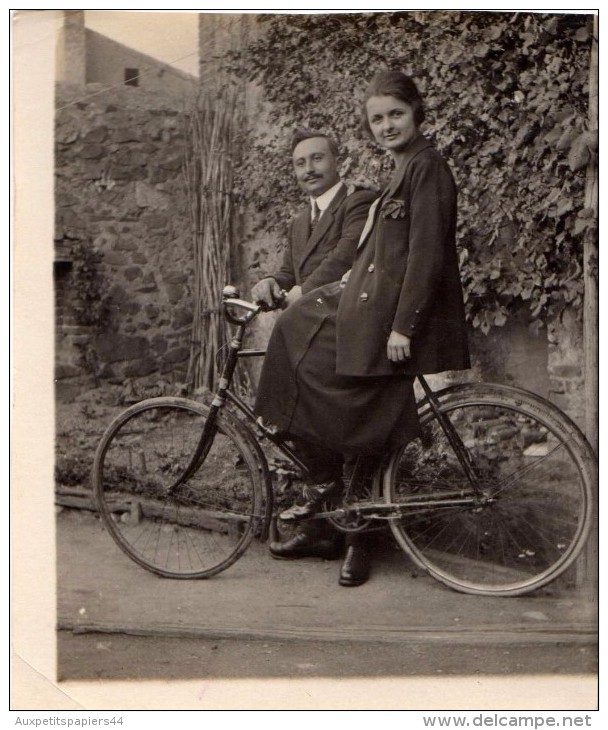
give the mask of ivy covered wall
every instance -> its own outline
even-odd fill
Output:
[[[258,16],[261,36],[229,60],[233,72],[258,84],[268,105],[268,128],[255,130],[243,166],[243,192],[265,216],[265,225],[282,231],[300,198],[285,156],[290,134],[296,125],[333,130],[342,142],[350,174],[363,173],[381,183],[388,170],[388,160],[359,130],[360,103],[366,83],[377,70],[388,67],[399,68],[416,78],[426,103],[427,119],[422,131],[433,139],[451,164],[459,187],[459,237],[461,264],[470,321],[485,332],[502,324],[522,305],[540,327],[571,306],[580,307],[582,296],[581,255],[583,237],[595,226],[590,212],[584,208],[584,166],[596,148],[596,134],[588,130],[588,87],[592,16],[441,11],[344,15]]]
[[[451,165],[459,188],[459,251],[468,315],[479,357],[491,375],[502,359],[491,357],[497,337],[511,337],[516,329],[528,331],[529,341],[519,349],[534,348],[533,361],[546,363],[543,394],[573,395],[560,400],[577,419],[582,417],[576,394],[582,386],[580,353],[571,351],[580,336],[583,292],[582,255],[585,236],[595,236],[596,220],[584,203],[585,166],[597,148],[597,131],[590,128],[588,117],[588,86],[593,17],[585,15],[501,12],[426,11],[422,12],[308,15],[225,16],[241,34],[240,49],[231,53],[216,47],[213,65],[256,90],[257,109],[250,117],[249,135],[242,148],[238,194],[258,215],[245,256],[252,278],[260,271],[271,270],[277,253],[270,236],[274,233],[280,250],[288,220],[302,200],[289,163],[288,141],[296,125],[333,130],[344,152],[343,175],[353,178],[361,174],[382,185],[391,166],[383,152],[368,140],[359,125],[361,100],[367,82],[380,68],[398,68],[415,77],[426,103],[427,117],[422,132],[433,139]],[[201,44],[201,73],[212,68]],[[569,384],[564,384],[561,362],[567,359]],[[537,388],[538,378],[520,384]]]

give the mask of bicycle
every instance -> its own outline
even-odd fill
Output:
[[[579,428],[555,406],[539,396],[519,388],[481,383],[454,385],[433,393],[424,377],[417,376],[425,395],[417,404],[423,437],[387,455],[367,488],[358,492],[346,488],[340,504],[327,506],[315,519],[328,519],[342,532],[359,531],[387,522],[396,541],[416,565],[450,588],[470,594],[502,596],[526,594],[548,584],[571,566],[583,548],[592,524],[595,455]],[[93,483],[101,519],[117,544],[136,563],[159,576],[184,579],[212,577],[236,563],[254,538],[266,540],[273,513],[273,492],[270,470],[259,439],[266,439],[305,475],[307,470],[287,442],[257,421],[252,409],[230,389],[238,360],[263,355],[265,350],[242,348],[246,328],[264,309],[240,298],[235,288],[227,286],[223,293],[224,314],[235,327],[216,391],[210,404],[179,397],[156,397],[135,404],[116,417],[104,433],[94,458]]]

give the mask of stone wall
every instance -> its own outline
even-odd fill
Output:
[[[550,382],[549,399],[572,417],[584,431],[586,423],[585,402],[583,329],[582,318],[572,311],[568,311],[558,320],[550,325],[548,335],[548,356],[547,371]]]
[[[182,175],[185,138],[183,116],[164,102],[163,96],[128,87],[109,90],[96,84],[84,87],[58,86],[57,93],[56,138],[56,220],[55,243],[59,261],[56,265],[56,287],[58,308],[57,357],[57,378],[87,375],[120,380],[131,377],[162,376],[174,382],[184,379],[188,363],[192,315],[192,256],[188,203]],[[79,245],[101,255],[101,262],[84,268],[73,252]],[[86,277],[92,282],[88,293],[81,290]],[[89,315],[102,308],[97,322]],[[100,296],[105,307],[98,307]]]

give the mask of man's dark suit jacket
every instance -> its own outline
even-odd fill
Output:
[[[271,275],[283,289],[288,290],[297,285],[302,286],[302,292],[306,293],[322,285],[340,280],[343,274],[350,269],[359,239],[367,217],[368,210],[372,201],[377,197],[377,193],[368,190],[356,189],[351,193],[346,185],[342,184],[329,206],[322,214],[311,235],[310,206],[306,206],[292,221],[289,230],[288,242],[279,271]]]
[[[348,282],[342,294],[337,315],[337,373],[350,376],[374,376],[396,374],[432,373],[470,367],[462,292],[455,241],[456,227],[456,189],[450,169],[441,156],[422,135],[410,143],[404,159],[372,212],[373,224],[359,246]],[[391,330],[412,337],[411,358],[406,364],[394,364],[387,358],[386,346]]]

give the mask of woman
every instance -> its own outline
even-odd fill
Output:
[[[297,439],[344,453],[346,478],[350,477],[356,456],[364,454],[373,459],[386,450],[408,442],[420,433],[412,384],[415,375],[469,367],[464,311],[455,240],[456,226],[456,189],[449,167],[429,141],[418,130],[424,118],[423,102],[413,81],[398,71],[379,72],[366,91],[363,112],[364,129],[392,156],[396,168],[387,187],[371,208],[347,281],[315,289],[282,314],[274,328],[263,369],[255,409],[264,422]],[[281,518],[294,521],[312,516],[341,485],[335,480],[308,488],[306,504],[283,512]]]

